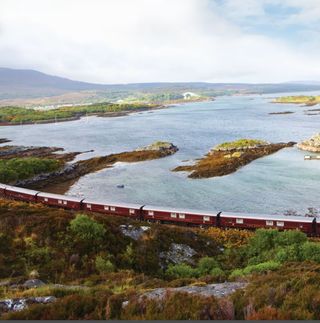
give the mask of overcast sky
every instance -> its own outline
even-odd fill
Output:
[[[13,68],[34,69],[47,73],[84,81],[104,83],[117,83],[167,81],[249,82],[277,82],[297,80],[320,80],[320,0],[0,0],[0,66]]]

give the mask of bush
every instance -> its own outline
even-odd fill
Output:
[[[202,276],[210,273],[211,270],[215,268],[219,268],[220,267],[218,263],[214,258],[210,257],[204,257],[200,259],[197,267],[197,271],[200,276]]]
[[[86,215],[80,214],[78,214],[75,219],[74,219],[70,222],[70,226],[71,232],[73,232],[77,238],[83,241],[91,242],[95,241],[102,240],[106,232],[102,224],[100,224]]]
[[[115,270],[114,266],[109,259],[106,259],[101,256],[97,256],[95,260],[95,266],[97,270],[101,273],[107,273],[112,272]]]
[[[237,269],[232,272],[230,276],[230,278],[234,278],[244,276],[253,273],[259,273],[271,271],[278,269],[281,265],[280,263],[272,261],[268,261],[270,262],[266,262],[255,265],[250,265],[246,267],[243,269]]]
[[[221,281],[225,280],[226,279],[226,275],[224,271],[220,268],[213,268],[210,272],[210,276],[211,276],[215,279]]]
[[[180,264],[174,265],[170,264],[166,272],[166,273],[169,277],[178,278],[188,278],[195,277],[196,275],[196,270],[194,269],[189,265],[182,263]]]
[[[320,263],[320,243],[312,242],[307,242],[303,244],[301,248],[301,255],[304,260],[311,260]]]

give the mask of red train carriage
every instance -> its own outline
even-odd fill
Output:
[[[141,218],[141,212],[142,205],[138,204],[121,203],[109,202],[100,202],[87,199],[82,200],[82,209],[84,210],[101,213],[112,214],[123,216],[126,216],[136,218]]]
[[[0,184],[0,196],[4,196],[5,195],[5,191],[6,185],[2,184]]]
[[[291,216],[274,216],[270,215],[234,213],[222,212],[220,220],[221,222],[221,226],[231,228],[233,227],[238,228],[248,229],[269,228],[276,228],[280,230],[298,229],[306,233],[311,234],[315,232],[314,218]]]
[[[81,209],[81,203],[83,199],[70,196],[62,195],[47,193],[40,193],[38,194],[37,195],[37,202],[38,202],[51,206],[56,206],[68,209],[72,209],[79,210]]]
[[[208,212],[204,211],[190,210],[170,208],[163,208],[155,206],[147,205],[143,207],[143,217],[145,220],[160,221],[165,222],[186,223],[200,225],[208,225],[212,226],[216,225],[217,221],[217,212]]]
[[[7,185],[5,189],[5,196],[10,198],[19,200],[23,201],[36,202],[36,196],[39,192],[38,191],[21,188]]]

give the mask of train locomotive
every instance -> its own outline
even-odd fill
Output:
[[[272,215],[252,214],[232,212],[216,211],[208,211],[184,209],[167,208],[149,205],[132,204],[124,203],[117,203],[106,201],[96,201],[83,198],[79,198],[63,195],[47,193],[8,185],[0,184],[0,196],[20,201],[40,203],[50,206],[79,211],[87,211],[127,217],[135,219],[161,223],[182,224],[194,226],[245,229],[253,230],[260,228],[276,228],[280,230],[299,230],[311,236],[318,236],[320,233],[320,220],[310,217]]]

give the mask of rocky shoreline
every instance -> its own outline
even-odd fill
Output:
[[[226,148],[220,147],[224,144],[217,146],[204,157],[198,161],[193,165],[179,166],[172,170],[176,172],[182,171],[191,172],[188,176],[190,178],[207,178],[228,175],[238,170],[239,168],[248,164],[254,160],[274,153],[281,149],[294,146],[296,142],[280,143],[262,143],[254,145],[241,146],[237,148],[233,144],[238,142],[231,142]]]
[[[21,180],[11,184],[21,187],[36,189],[43,189],[49,192],[63,194],[81,177],[87,174],[95,172],[105,168],[109,168],[117,162],[138,162],[161,158],[174,154],[178,151],[178,147],[169,142],[156,142],[148,146],[139,148],[133,151],[125,152],[98,157],[94,157],[86,160],[81,160],[71,164],[66,164],[59,170],[49,173],[45,173],[37,175],[33,178]],[[43,148],[31,149],[34,153],[46,153],[50,152],[50,157],[53,157],[52,152],[62,149],[56,148],[41,147]],[[72,160],[78,154],[78,153],[54,154],[55,158],[61,158],[64,162]]]
[[[319,153],[320,151],[320,133],[313,135],[309,140],[302,141],[302,142],[297,144],[297,146],[299,149],[311,152]]]

